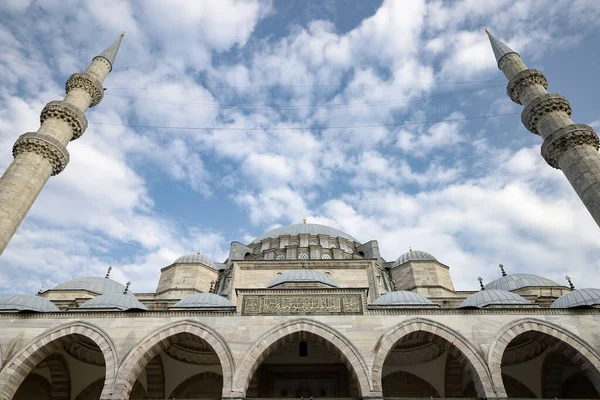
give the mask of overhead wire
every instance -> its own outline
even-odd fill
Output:
[[[384,127],[393,127],[413,125],[422,125],[446,122],[450,122],[467,121],[494,118],[520,114],[520,112],[515,112],[511,113],[507,113],[469,117],[459,118],[445,119],[426,121],[411,121],[399,123],[381,124],[355,125],[333,126],[313,126],[291,127],[252,127],[248,128],[242,127],[192,127],[170,126],[143,125],[129,124],[102,123],[90,122],[91,125],[114,126],[118,126],[135,128],[154,129],[189,130],[224,131],[274,131],[297,130],[318,130],[341,129],[354,129]]]
[[[416,102],[456,96],[462,94],[475,92],[500,87],[504,87],[504,84],[475,88],[460,91],[444,93],[415,99],[390,100],[371,102],[356,103],[336,104],[331,104],[323,103],[304,106],[255,106],[244,104],[213,104],[190,102],[177,101],[164,99],[152,99],[140,97],[122,95],[106,93],[105,96],[109,96],[147,102],[188,107],[219,109],[267,110],[283,110],[312,109],[316,108],[333,109],[381,106]]]

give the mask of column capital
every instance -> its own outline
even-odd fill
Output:
[[[569,149],[575,146],[588,145],[598,149],[600,144],[598,136],[590,126],[583,124],[573,124],[557,130],[547,137],[544,141],[541,148],[541,154],[549,165],[560,170],[559,163],[560,156]]]
[[[526,69],[516,74],[509,82],[507,86],[507,93],[511,100],[517,104],[522,104],[520,100],[520,96],[523,89],[528,86],[537,84],[541,85],[547,90],[547,81],[545,77],[540,70],[532,69]]]
[[[49,160],[53,167],[52,175],[56,175],[63,171],[69,161],[69,154],[66,148],[56,139],[48,135],[40,134],[33,132],[27,132],[18,138],[13,147],[13,156],[16,158],[19,154],[27,152],[32,152],[40,155]]]
[[[64,101],[52,101],[47,103],[40,115],[40,122],[42,125],[47,118],[55,118],[60,119],[66,122],[71,126],[73,134],[71,140],[75,140],[82,136],[86,129],[87,129],[88,123],[84,113],[76,107],[69,103]]]
[[[521,115],[521,120],[524,126],[531,132],[538,135],[540,134],[538,129],[537,124],[542,117],[547,114],[554,111],[561,111],[566,113],[570,118],[572,110],[569,103],[561,94],[545,94],[534,99],[525,107]]]
[[[67,95],[72,89],[77,88],[85,90],[91,97],[91,102],[89,107],[92,107],[96,105],[102,100],[104,93],[104,89],[101,83],[90,74],[85,72],[81,73],[76,73],[70,76],[65,85],[65,88]]]

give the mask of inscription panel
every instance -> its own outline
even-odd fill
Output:
[[[247,295],[243,297],[242,311],[242,315],[325,315],[336,314],[340,315],[355,314],[363,314],[363,309],[362,298],[360,294],[328,295],[311,294],[313,295],[297,295],[277,296],[269,295],[265,296],[253,295]]]

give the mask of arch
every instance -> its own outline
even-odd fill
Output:
[[[102,395],[108,395],[108,391],[114,382],[117,372],[117,364],[118,360],[115,346],[108,334],[100,328],[88,322],[76,321],[58,326],[38,336],[23,347],[6,365],[0,373],[0,387],[4,388],[4,394],[11,398],[28,374],[42,361],[53,352],[64,342],[68,340],[68,336],[78,334],[86,337],[95,342],[100,349],[105,359],[105,383]]]
[[[559,326],[549,322],[532,318],[523,318],[509,323],[504,326],[493,339],[488,351],[488,364],[490,369],[493,373],[492,377],[499,396],[506,396],[506,392],[502,380],[501,372],[502,358],[505,350],[508,345],[514,338],[523,333],[533,331],[545,334],[568,346],[571,350],[566,356],[589,375],[589,379],[600,394],[600,358],[594,349],[583,340],[572,333]]]
[[[137,378],[147,364],[162,350],[168,345],[169,338],[181,333],[191,334],[207,342],[218,356],[223,374],[223,391],[224,397],[228,397],[231,390],[234,367],[233,357],[225,339],[214,329],[205,324],[190,320],[183,320],[162,327],[149,334],[129,351],[119,369],[119,373],[110,399],[127,399]]]
[[[296,333],[304,332],[316,335],[336,348],[350,372],[355,375],[357,379],[361,397],[367,397],[370,392],[367,364],[358,350],[351,341],[338,331],[320,322],[304,318],[300,318],[282,324],[271,329],[255,341],[246,351],[240,361],[234,382],[234,391],[244,397],[251,379],[263,360],[273,351],[278,343],[286,337]]]
[[[468,368],[472,376],[478,396],[482,398],[496,397],[490,373],[486,365],[485,360],[477,351],[474,345],[459,333],[452,329],[444,325],[434,321],[420,318],[415,318],[406,321],[387,330],[380,338],[376,344],[372,352],[371,375],[373,390],[376,392],[382,392],[382,373],[383,365],[389,354],[399,340],[411,333],[419,331],[427,332],[437,336],[445,340],[455,347],[458,353],[454,355],[461,360],[465,360]]]
[[[197,385],[203,383],[203,381],[214,381],[221,385],[223,377],[217,373],[211,372],[203,372],[192,376],[188,378],[182,382],[173,390],[171,394],[168,398],[171,399],[185,399],[186,391],[187,388],[192,385]],[[195,398],[200,396],[195,395]]]

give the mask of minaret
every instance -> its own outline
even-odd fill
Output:
[[[529,131],[542,137],[541,154],[549,165],[562,171],[596,222],[600,227],[600,166],[599,137],[589,125],[575,124],[571,119],[571,107],[567,100],[559,94],[548,94],[547,89],[547,81],[541,71],[527,68],[518,54],[496,38],[486,29],[499,68],[508,79],[507,93],[512,101],[525,107],[521,116],[521,121]]]
[[[24,218],[50,176],[60,174],[69,162],[69,154],[66,148],[69,142],[79,138],[87,128],[88,123],[84,113],[88,108],[96,105],[102,100],[104,92],[102,83],[111,70],[124,34],[99,55],[94,58],[85,72],[73,74],[65,83],[66,97],[61,101],[50,101],[43,109],[40,116],[41,125],[37,132],[27,132],[19,137],[13,147],[14,160],[0,179],[0,255],[2,253]]]

